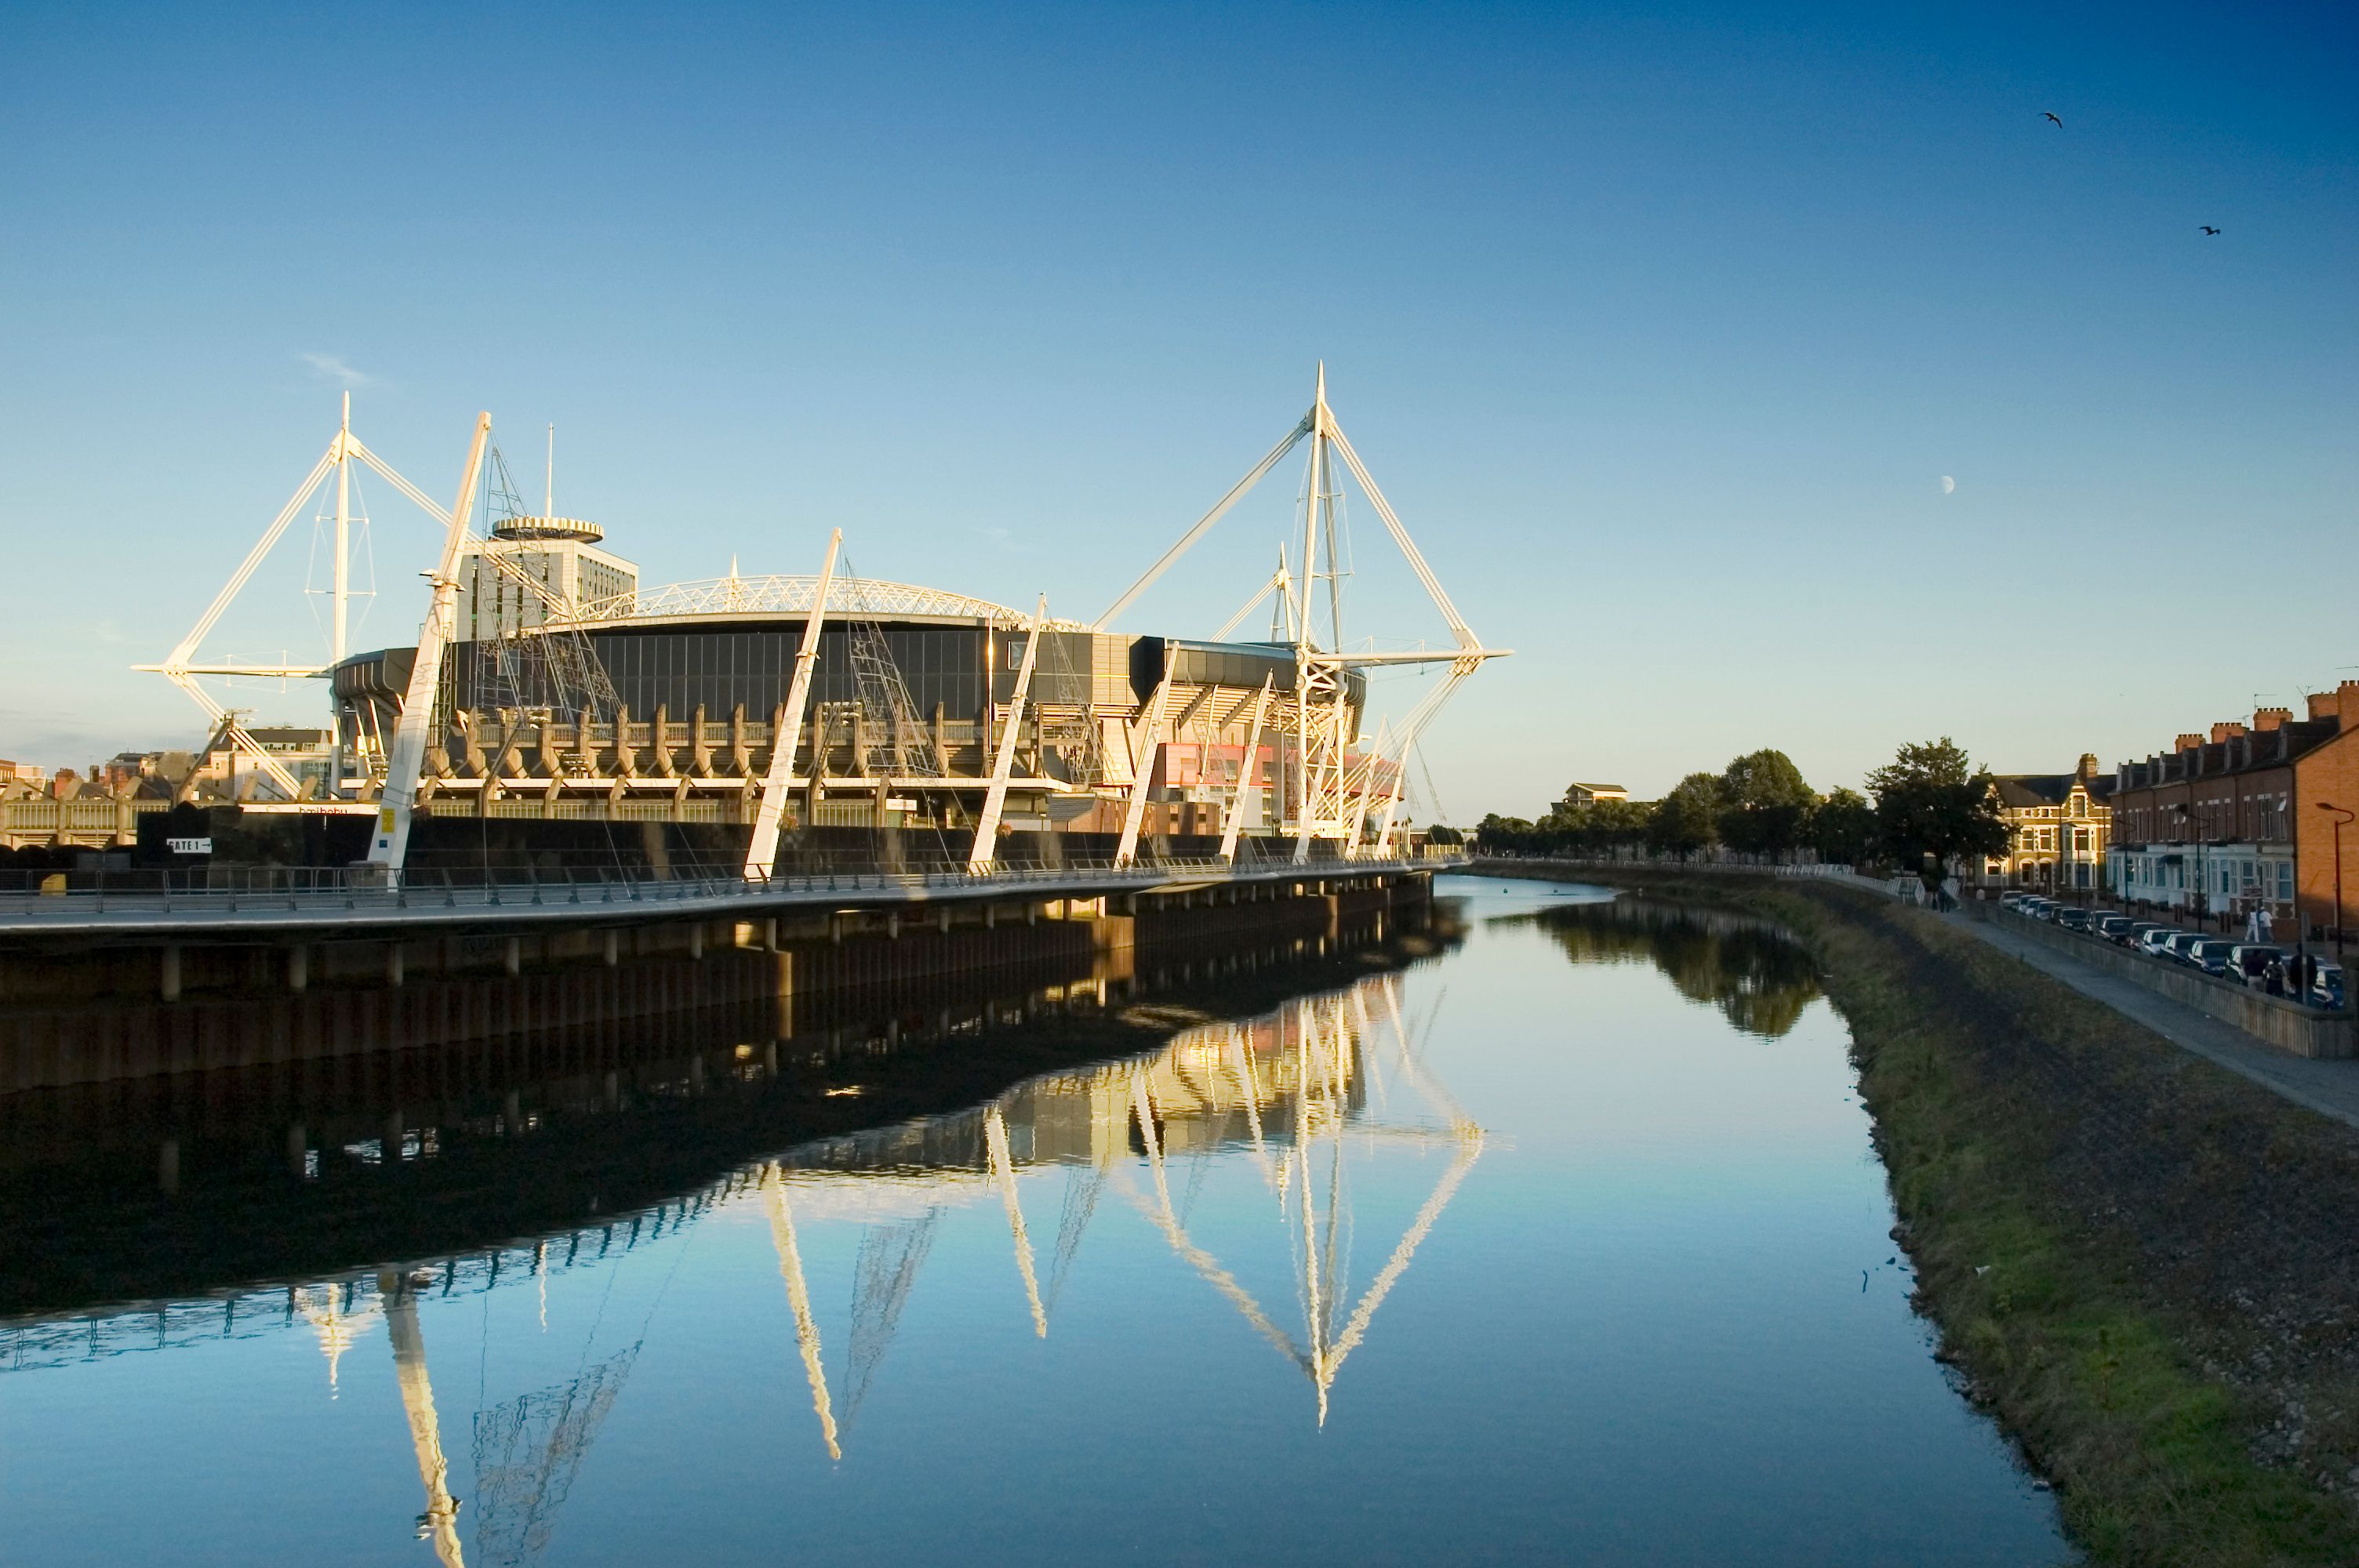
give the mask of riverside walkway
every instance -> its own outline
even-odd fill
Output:
[[[1983,917],[1953,922],[1989,945],[2112,1009],[2182,1048],[2276,1092],[2291,1102],[2359,1129],[2359,1061],[2307,1058],[2273,1047],[2243,1030],[2196,1009],[2048,946],[1995,919]]]
[[[177,889],[137,885],[56,893],[0,893],[0,942],[24,942],[256,937],[444,929],[516,929],[629,921],[750,918],[817,910],[869,911],[1011,902],[1086,901],[1136,894],[1266,893],[1273,889],[1323,891],[1463,867],[1467,857],[1451,854],[1229,864],[1213,860],[916,872],[866,871],[782,876],[757,882],[736,877],[684,880],[556,879],[471,884],[411,878],[395,888],[370,887],[336,871],[269,873],[240,884]]]

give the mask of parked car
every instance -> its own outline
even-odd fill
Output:
[[[2193,965],[2192,950],[2196,945],[2207,939],[2206,933],[2182,931],[2174,934],[2163,949],[2163,956],[2183,964]]]
[[[2149,931],[2169,929],[2160,923],[2148,921],[2131,921],[2109,934],[2110,939],[2125,947],[2137,948],[2144,935]]]
[[[2112,929],[2129,925],[2129,917],[2116,911],[2104,910],[2093,910],[2091,914],[2086,928],[2090,934],[2110,939]]]
[[[2211,975],[2223,975],[2233,952],[2241,944],[2234,939],[2205,935],[2189,945],[2184,957],[2190,967]]]
[[[2160,957],[2169,957],[2169,944],[2176,938],[2185,934],[2177,928],[2165,925],[2157,925],[2142,935],[2138,940],[2139,949],[2150,956]]]
[[[2066,907],[2060,910],[2054,917],[2056,923],[2060,928],[2085,933],[2090,927],[2093,912],[2082,907]]]
[[[2034,919],[2045,920],[2051,919],[2055,912],[2060,906],[2052,900],[2038,894],[2025,901],[2022,906],[2026,914]]]
[[[2285,949],[2267,944],[2237,943],[2231,947],[2222,974],[2224,978],[2253,989],[2266,989],[2270,966],[2281,964],[2288,956]]]

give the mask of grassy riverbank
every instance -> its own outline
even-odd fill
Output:
[[[2068,1526],[2095,1563],[2224,1565],[2359,1563],[2359,1136],[2190,1054],[1936,917],[1848,889],[1788,881],[1638,874],[1614,881],[1769,914],[1799,934],[1821,963],[1827,992],[1844,1014],[1926,1312],[1971,1397],[1989,1406],[2057,1489]]]

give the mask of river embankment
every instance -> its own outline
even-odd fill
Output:
[[[1486,865],[1482,873],[1609,884],[1758,914],[1778,922],[1809,946],[1852,1033],[1854,1057],[1918,1281],[1917,1305],[1940,1330],[1941,1352],[1968,1397],[1991,1410],[2059,1496],[2068,1528],[2095,1563],[2222,1565],[2359,1563],[2359,1133],[2188,1053],[2127,1018],[1992,948],[1947,919],[1851,888],[1799,879]]]

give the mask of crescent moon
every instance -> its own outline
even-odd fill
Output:
[[[1955,481],[1952,476],[1943,475],[1940,480],[1941,490],[1944,494],[1953,493],[1955,488]]]

